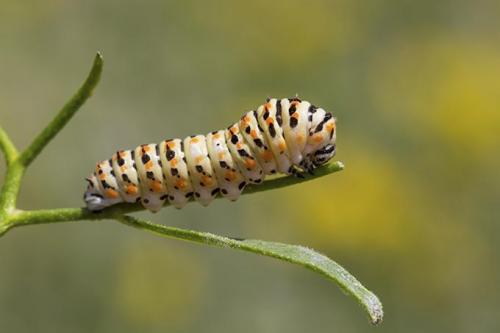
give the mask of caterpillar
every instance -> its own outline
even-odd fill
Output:
[[[89,183],[83,197],[89,211],[99,211],[107,207],[123,202],[133,203],[140,202],[144,207],[152,212],[160,210],[167,199],[175,208],[182,208],[193,196],[201,205],[206,206],[219,194],[235,202],[247,184],[261,184],[265,176],[280,173],[302,177],[305,172],[312,173],[314,169],[330,160],[336,154],[336,119],[330,113],[296,97],[280,99],[268,98],[266,103],[251,111],[247,112],[235,123],[226,129],[214,131],[206,135],[194,135],[181,139],[170,139],[157,144],[143,144],[132,150],[119,150],[109,159],[97,163],[95,171],[85,180]]]

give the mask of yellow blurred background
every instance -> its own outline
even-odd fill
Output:
[[[218,200],[206,208],[192,204],[182,210],[166,209],[155,215],[140,213],[156,222],[239,237],[264,239],[305,245],[319,250],[346,267],[381,298],[387,317],[380,328],[370,326],[361,309],[332,283],[304,269],[258,256],[162,239],[110,222],[87,222],[19,228],[0,239],[0,332],[396,332],[494,332],[500,328],[500,213],[500,144],[498,128],[500,121],[500,3],[496,1],[329,1],[325,0],[249,1],[28,1],[0,0],[0,122],[21,148],[49,121],[84,79],[96,50],[102,51],[105,62],[103,78],[93,97],[35,162],[27,174],[19,202],[22,209],[82,206],[83,180],[96,161],[110,156],[116,149],[223,128],[270,96],[280,97],[299,96],[333,112],[338,119],[338,160],[345,162],[346,170],[319,180],[276,191],[242,197],[237,203]]]

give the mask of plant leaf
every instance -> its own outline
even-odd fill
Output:
[[[377,324],[381,322],[383,317],[383,310],[382,305],[377,296],[367,289],[353,276],[345,269],[334,261],[324,255],[302,246],[257,240],[241,240],[220,236],[214,234],[165,226],[152,223],[148,221],[125,215],[116,217],[119,222],[140,229],[149,231],[158,235],[225,248],[231,248],[250,252],[266,256],[275,258],[305,267],[326,277],[338,284],[347,294],[352,296],[361,304],[368,314],[372,323]]]

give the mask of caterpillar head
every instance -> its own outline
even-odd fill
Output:
[[[322,148],[318,150],[313,154],[312,159],[312,163],[313,163],[315,167],[321,166],[327,162],[332,158],[333,158],[336,152],[336,145],[334,141],[333,143],[329,143]]]

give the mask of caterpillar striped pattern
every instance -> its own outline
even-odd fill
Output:
[[[107,207],[123,202],[140,202],[147,209],[153,212],[160,210],[167,199],[175,208],[181,208],[193,197],[205,207],[219,194],[233,201],[237,199],[247,184],[260,184],[265,176],[278,173],[295,175],[302,177],[304,172],[311,172],[332,158],[336,151],[336,123],[332,114],[298,98],[283,99],[269,99],[255,110],[245,113],[241,119],[226,129],[214,131],[206,135],[194,135],[181,139],[170,139],[157,144],[143,144],[132,150],[119,150],[110,159],[97,163],[95,170],[90,177],[86,178],[88,186],[83,198],[90,211],[99,211]]]

